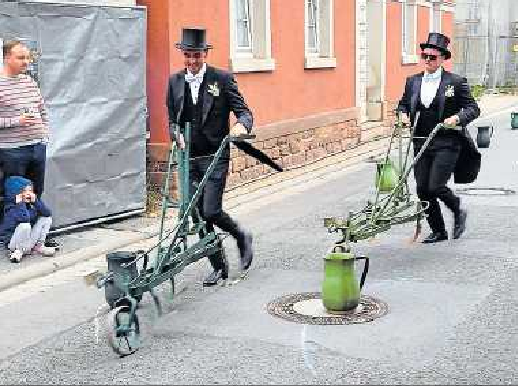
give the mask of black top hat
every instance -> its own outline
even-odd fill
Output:
[[[199,27],[194,27],[190,28],[182,28],[182,40],[180,43],[176,43],[176,47],[183,50],[206,50],[212,48],[212,45],[206,43],[206,29]]]
[[[427,42],[419,44],[422,50],[426,48],[433,48],[438,50],[442,52],[446,60],[451,58],[451,53],[447,47],[451,40],[446,36],[440,33],[434,32],[430,32],[428,36]]]

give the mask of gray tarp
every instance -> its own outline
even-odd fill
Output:
[[[19,37],[37,41],[41,55],[38,65],[40,85],[50,115],[51,133],[48,149],[44,199],[54,212],[54,225],[62,226],[145,208],[146,164],[146,14],[144,8],[137,7],[127,8],[84,6],[21,2],[0,3],[0,37],[6,38]]]

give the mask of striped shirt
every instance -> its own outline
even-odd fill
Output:
[[[0,76],[0,148],[13,148],[40,143],[47,143],[49,134],[48,115],[44,105],[44,101],[36,83],[29,75],[22,74],[12,77]],[[20,125],[20,118],[23,112],[33,114],[34,118],[42,122],[30,125]]]

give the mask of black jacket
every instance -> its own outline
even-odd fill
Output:
[[[202,111],[201,129],[214,147],[218,147],[230,130],[229,118],[231,110],[236,117],[238,122],[242,123],[250,133],[253,125],[253,117],[251,112],[238,89],[237,85],[231,73],[207,65],[205,76],[206,87],[204,88],[203,95],[199,95],[203,104]],[[185,81],[185,75],[186,71],[183,70],[172,75],[169,80],[166,101],[169,117],[169,129],[171,138],[174,138],[175,132],[180,122],[184,103]]]
[[[481,156],[466,127],[472,121],[480,115],[480,110],[476,102],[471,95],[470,89],[466,79],[460,76],[444,70],[443,71],[440,84],[438,90],[437,95],[439,106],[437,113],[441,123],[445,119],[454,115],[458,115],[460,120],[459,125],[463,127],[463,131],[454,131],[461,138],[462,148],[454,173],[454,179],[455,183],[472,183],[476,178],[480,169]],[[414,123],[417,104],[419,98],[422,80],[424,73],[422,72],[407,78],[404,93],[398,105],[398,110],[409,115],[412,126]]]

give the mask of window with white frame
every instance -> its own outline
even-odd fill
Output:
[[[319,22],[318,18],[319,12],[319,0],[306,0],[307,2],[306,10],[307,14],[306,16],[307,20],[307,43],[306,52],[311,53],[318,54],[319,50],[319,30],[318,26]]]
[[[272,71],[275,67],[275,62],[271,55],[270,0],[229,0],[230,18],[230,71],[237,72]]]
[[[334,56],[334,0],[303,0],[305,5],[305,68],[323,68],[336,67],[336,59]]]
[[[402,9],[402,53],[403,63],[417,63],[418,59],[416,53],[417,18],[417,4],[412,0],[400,0]]]
[[[243,52],[248,52],[252,53],[251,24],[251,16],[250,0],[236,0],[236,42],[237,50]]]
[[[431,22],[432,24],[432,28],[431,32],[439,32],[440,34],[442,27],[442,14],[441,3],[437,2],[436,2],[432,4],[432,17]]]

